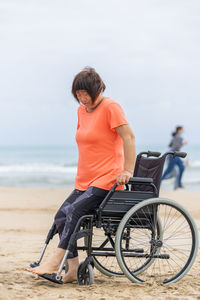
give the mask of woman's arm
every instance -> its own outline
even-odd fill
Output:
[[[125,162],[124,165],[124,169],[117,177],[117,184],[120,185],[127,184],[130,178],[133,174],[134,165],[135,165],[136,156],[135,137],[129,125],[122,125],[120,126],[115,128],[116,132],[120,135],[123,141],[124,151]]]

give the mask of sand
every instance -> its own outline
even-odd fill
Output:
[[[78,286],[77,283],[61,285],[54,284],[27,272],[25,269],[29,264],[37,259],[47,233],[52,223],[54,214],[58,208],[69,194],[70,190],[64,189],[21,188],[13,187],[0,187],[0,293],[0,300],[15,299],[23,300],[28,299],[40,300],[45,299],[51,300],[56,299],[93,299],[97,300],[118,299],[126,300],[133,299],[167,299],[171,300],[180,299],[200,299],[200,258],[198,253],[195,263],[188,274],[187,274],[177,283],[166,286],[160,286],[155,283],[151,284],[137,284],[131,283],[126,277],[114,278],[110,278],[103,275],[99,271],[95,270],[95,283],[91,286]],[[162,192],[161,196],[176,200],[189,210],[195,219],[199,230],[200,228],[200,192],[188,191],[177,191],[173,192]],[[57,238],[56,236],[47,249],[46,256],[50,255],[57,244]],[[83,260],[84,256],[82,252],[80,256]]]

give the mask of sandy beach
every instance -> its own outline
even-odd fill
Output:
[[[0,300],[16,299],[25,300],[31,299],[38,300],[49,299],[47,300],[60,299],[93,299],[97,300],[116,299],[128,300],[131,299],[167,299],[171,300],[180,299],[200,299],[200,258],[199,253],[195,262],[189,273],[181,280],[178,283],[167,286],[159,286],[156,284],[136,284],[132,283],[126,278],[108,278],[95,269],[95,283],[91,286],[78,286],[77,283],[62,285],[62,286],[54,284],[27,272],[26,267],[32,262],[36,260],[40,251],[48,231],[53,221],[54,214],[70,192],[70,190],[64,189],[0,187],[0,293]],[[187,208],[195,219],[199,230],[200,228],[200,192],[194,191],[182,191],[162,192],[160,196],[175,200]],[[50,254],[57,245],[57,238],[56,236],[47,249],[46,255]],[[81,253],[80,258],[84,258],[84,254]]]

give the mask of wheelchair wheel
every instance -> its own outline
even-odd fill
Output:
[[[141,259],[141,265],[139,264],[137,268],[134,271],[134,275],[138,275],[143,272],[148,268],[150,267],[153,262],[154,262],[155,258],[149,257],[151,258],[146,258],[144,262]],[[155,229],[156,229],[157,235],[162,242],[163,240],[163,236],[161,220],[159,216],[157,216],[157,225]],[[146,238],[146,232],[145,234],[144,231],[143,229],[141,235],[141,230],[137,228],[135,228],[134,233],[134,239],[136,242],[139,238],[140,241],[142,234],[144,234]],[[157,247],[156,252],[157,255],[160,251],[160,247]],[[141,246],[141,242],[137,245],[137,241],[134,248],[137,246],[137,247],[139,247]],[[142,252],[145,250],[143,249],[141,250],[144,250],[140,252]],[[151,234],[150,232],[151,236],[152,236],[152,231]],[[147,249],[146,250],[147,252]]]
[[[165,285],[176,282],[182,278],[190,269],[195,259],[198,249],[198,232],[193,219],[187,210],[179,204],[172,200],[161,198],[153,198],[141,202],[128,211],[121,221],[117,231],[115,247],[116,255],[119,265],[126,276],[133,282],[142,282],[147,281],[161,283]],[[128,248],[125,244],[124,237],[127,233],[127,228],[129,232]],[[142,253],[137,253],[131,249],[136,248],[143,249]]]
[[[107,276],[123,276],[123,274],[118,264],[115,254],[114,244],[115,242],[115,235],[114,231],[109,238],[106,234],[106,229],[102,228],[95,228],[93,233],[92,242],[92,246],[93,252],[95,252],[99,254],[97,255],[93,255],[93,261],[96,268],[102,273]],[[85,246],[89,245],[88,244],[88,239],[89,238],[85,237]],[[110,256],[101,255],[102,252],[108,252]]]
[[[94,275],[93,266],[92,268],[91,264],[87,264],[83,269],[83,266],[84,262],[81,262],[79,265],[77,272],[77,276],[78,284],[81,285],[90,285],[94,283]]]

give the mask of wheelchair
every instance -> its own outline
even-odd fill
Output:
[[[161,156],[160,152],[147,151],[137,155],[134,173],[126,185],[124,190],[116,190],[116,183],[104,199],[98,209],[80,218],[70,239],[69,244],[57,273],[40,275],[46,279],[62,285],[62,274],[63,270],[67,271],[67,259],[69,252],[73,250],[79,239],[83,238],[84,244],[76,249],[86,251],[87,256],[85,260],[79,264],[77,275],[79,285],[91,285],[94,281],[94,275],[93,268],[96,267],[99,271],[108,276],[126,276],[131,281],[136,283],[149,282],[155,282],[165,285],[176,282],[182,278],[190,269],[196,257],[198,249],[198,231],[195,223],[189,212],[181,205],[173,200],[158,197],[159,193],[162,173],[166,157],[170,155],[184,158],[187,154],[184,152],[167,152]],[[48,234],[38,259],[29,266],[34,267],[39,265],[44,255],[46,248],[50,241],[57,232],[56,225],[53,224]]]

